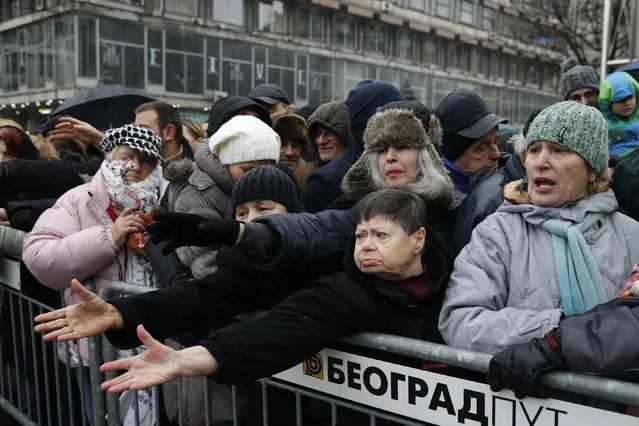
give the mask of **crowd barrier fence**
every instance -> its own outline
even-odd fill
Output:
[[[288,370],[248,386],[233,386],[230,391],[230,409],[225,424],[215,418],[216,397],[207,378],[177,379],[177,414],[167,420],[163,390],[156,387],[150,393],[138,392],[128,400],[135,412],[123,424],[122,397],[105,394],[99,387],[105,377],[99,370],[101,363],[117,358],[117,351],[103,336],[89,339],[90,364],[83,368],[67,344],[42,341],[41,336],[33,331],[35,315],[54,309],[22,293],[18,282],[5,283],[2,271],[14,268],[18,259],[5,256],[0,259],[0,362],[0,411],[20,425],[144,425],[149,423],[178,425],[252,424],[256,421],[263,425],[294,424],[369,425],[478,424],[484,426],[520,425],[537,426],[579,424],[585,426],[600,424],[639,425],[639,417],[630,414],[639,404],[639,385],[614,379],[561,372],[548,373],[541,381],[560,395],[550,399],[518,399],[509,391],[493,393],[488,386],[459,372],[486,373],[491,356],[423,341],[376,333],[365,333],[346,338],[338,348],[325,349],[310,359]],[[122,282],[114,282],[106,287],[103,296],[106,300],[144,293],[155,289]],[[425,363],[436,363],[456,367],[456,374],[424,370],[419,367]],[[137,402],[147,406],[153,415],[141,413]],[[186,399],[200,399],[193,410]],[[189,393],[194,384],[202,393]],[[615,412],[599,408],[603,404],[607,408],[614,407]]]

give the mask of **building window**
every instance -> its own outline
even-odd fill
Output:
[[[327,20],[324,14],[317,9],[313,8],[308,9],[302,9],[300,17],[300,37],[319,42],[326,42],[326,28]]]
[[[375,54],[388,55],[388,28],[385,26],[380,24],[368,26],[366,40],[366,50]]]
[[[130,87],[145,88],[144,71],[144,27],[130,22],[100,18],[100,72],[99,77],[101,82],[105,84],[123,84]]]
[[[474,25],[474,10],[475,6],[473,2],[468,0],[464,0],[461,2],[460,15],[460,22],[469,25]]]
[[[80,17],[78,20],[79,28],[79,32],[82,36],[79,41],[79,69],[81,77],[86,77],[97,78],[97,60],[96,37],[96,23],[94,18],[90,18]]]
[[[510,37],[514,37],[516,33],[517,20],[513,15],[503,14],[502,17],[501,29],[500,33],[505,36]]]
[[[409,8],[418,10],[423,11],[425,11],[426,7],[426,1],[428,0],[403,0],[403,1],[402,5]]]
[[[452,0],[436,0],[436,14],[439,16],[446,18],[451,18],[451,4]]]
[[[363,31],[359,19],[346,15],[340,15],[336,21],[336,41],[339,46],[354,50],[361,48],[362,44],[362,35]]]
[[[284,5],[283,1],[275,0],[270,2],[262,1],[259,4],[258,15],[259,21],[258,23],[260,32],[261,31],[286,34],[286,19],[284,11]]]
[[[245,26],[245,19],[244,0],[213,0],[213,20],[240,26]]]
[[[414,31],[400,30],[397,34],[397,51],[396,53],[398,58],[411,61],[415,59],[415,55],[414,51],[416,45],[417,35]]]
[[[21,0],[11,0],[11,17],[17,17],[21,16],[22,12]]]
[[[198,16],[198,0],[165,0],[165,8],[167,12],[176,13],[189,16]]]
[[[466,45],[460,45],[459,48],[459,66],[460,70],[465,72],[469,72],[471,68],[471,51],[470,46]]]
[[[496,23],[497,11],[493,9],[487,7],[483,7],[482,14],[482,29],[491,32],[496,32]]]
[[[204,41],[201,37],[184,33],[167,33],[166,42],[166,90],[173,92],[200,94],[204,92]]]
[[[148,54],[147,67],[148,83],[156,85],[164,85],[163,76],[164,70],[163,61],[163,30],[148,29],[147,32],[148,47],[147,56]]]
[[[44,0],[35,0],[34,2],[35,10],[43,10],[44,8]]]

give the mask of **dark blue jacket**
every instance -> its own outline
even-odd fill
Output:
[[[305,211],[312,213],[324,210],[334,201],[342,195],[341,184],[343,178],[352,165],[358,160],[363,151],[363,135],[368,121],[379,107],[383,106],[390,102],[403,100],[401,93],[395,86],[386,82],[369,80],[365,80],[360,82],[351,90],[345,103],[347,105],[350,123],[349,148],[333,160],[327,165],[315,171],[308,177],[305,190],[301,197],[301,202]]]
[[[498,171],[476,185],[462,203],[458,209],[453,233],[454,243],[454,252],[455,256],[470,242],[471,236],[475,227],[490,215],[496,211],[503,202],[503,188],[507,183],[526,178],[526,171],[517,155],[511,155],[505,166]]]

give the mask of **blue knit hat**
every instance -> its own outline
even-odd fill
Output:
[[[597,172],[602,176],[608,165],[609,156],[608,147],[608,131],[606,121],[601,113],[595,108],[573,101],[563,101],[546,108],[533,120],[526,136],[527,146],[538,141],[545,141],[555,143],[566,147],[577,153]]]

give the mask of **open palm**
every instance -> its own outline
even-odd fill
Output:
[[[60,341],[67,341],[101,334],[114,326],[114,307],[104,301],[94,293],[88,291],[78,280],[73,280],[71,285],[74,292],[82,298],[82,302],[62,309],[39,315],[34,320],[40,324],[35,327],[35,332],[46,332],[42,340],[49,341],[56,339]]]
[[[148,348],[141,354],[133,357],[121,359],[103,364],[100,369],[103,372],[122,370],[129,370],[129,371],[111,380],[106,381],[101,385],[101,389],[110,393],[118,393],[128,390],[139,390],[165,383],[179,376],[179,365],[177,361],[177,351],[157,341],[140,324],[137,329],[138,338]]]

